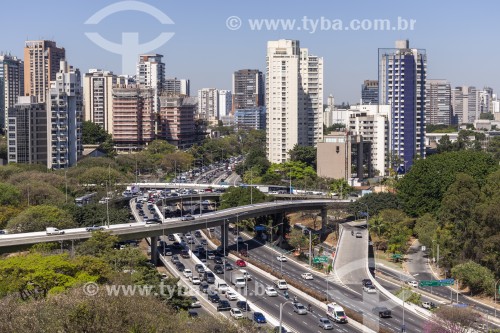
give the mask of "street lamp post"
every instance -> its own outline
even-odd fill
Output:
[[[281,333],[282,331],[282,313],[284,305],[286,305],[288,303],[294,303],[291,301],[287,301],[283,303],[280,303],[280,308],[279,306],[280,311],[279,318],[279,331],[277,332]]]
[[[312,266],[312,233],[310,229],[309,232],[309,266]]]
[[[239,216],[237,212],[236,217],[236,234],[238,238],[239,234],[238,223],[239,223],[238,218]],[[239,253],[239,243],[240,242],[236,241],[237,253]]]
[[[500,281],[500,279],[495,282],[494,293],[494,315],[496,319],[497,315],[497,308],[496,310],[497,306],[496,301],[497,290],[497,286]]]

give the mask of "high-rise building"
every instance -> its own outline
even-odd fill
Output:
[[[261,71],[254,69],[243,69],[234,72],[233,77],[232,114],[234,114],[236,109],[249,109],[264,106],[264,97],[265,99],[264,90],[263,75]]]
[[[410,168],[416,157],[425,158],[425,91],[427,58],[425,49],[410,49],[408,40],[396,41],[396,47],[392,49],[379,49],[379,103],[391,105],[391,154],[391,165],[399,169]]]
[[[483,113],[491,113],[492,111],[493,91],[493,89],[489,87],[484,87],[483,90],[479,91],[478,94],[479,114],[479,115]]]
[[[295,40],[279,40],[267,42],[266,95],[266,147],[268,160],[274,163],[282,163],[289,159],[288,153],[295,145],[308,146],[313,146],[322,141],[323,131],[323,58],[310,55],[308,49],[300,48],[299,41]]]
[[[26,41],[24,51],[24,93],[28,96],[37,96],[39,102],[47,102],[47,93],[49,88],[50,82],[56,80],[56,75],[60,68],[60,61],[65,59],[65,49],[56,47],[56,42],[45,40],[40,40],[36,41]]]
[[[266,111],[265,107],[261,106],[247,109],[237,109],[235,113],[234,118],[235,124],[238,129],[250,129],[261,130],[265,129],[266,123]]]
[[[98,69],[90,69],[89,72],[84,75],[83,85],[84,99],[84,117],[85,121],[93,122],[109,133],[113,135],[113,111],[112,107],[113,103],[112,93],[113,85],[122,84],[123,79],[118,77],[111,72]]]
[[[219,97],[218,108],[219,106],[218,115],[218,119],[222,118],[221,117],[230,115],[230,114],[232,110],[232,95],[230,90],[219,90],[218,99]]]
[[[426,124],[431,124],[436,125],[440,124],[445,125],[450,125],[452,117],[451,94],[451,84],[445,80],[433,80],[429,79],[426,83],[426,93],[425,112]]]
[[[155,99],[154,112],[159,112],[159,97],[164,89],[165,75],[165,65],[162,61],[163,55],[159,54],[146,54],[139,56],[139,62],[137,66],[137,74],[136,79],[139,86],[143,88],[152,88],[154,92]]]
[[[77,163],[78,157],[82,155],[83,150],[82,139],[82,128],[83,110],[81,79],[80,71],[68,65],[65,60],[60,60],[60,70],[56,75],[55,80],[51,81],[47,97],[47,144],[48,148],[47,155],[47,167],[50,169],[61,169],[73,166]]]
[[[17,103],[18,97],[24,95],[24,66],[23,61],[14,56],[8,55],[0,55],[0,129],[4,130],[7,129],[7,121],[9,109]]]
[[[363,84],[362,85],[361,94],[362,104],[365,105],[374,105],[378,104],[379,100],[378,96],[379,92],[379,87],[378,80],[365,80]]]
[[[478,101],[478,90],[473,86],[458,86],[453,89],[452,94],[452,102],[454,122],[455,124],[473,123],[477,119],[479,119],[479,115],[480,109]]]
[[[113,139],[117,146],[124,148],[137,148],[147,144],[155,139],[155,115],[154,111],[155,103],[155,91],[151,88],[142,88],[136,85],[118,85],[113,88],[112,94],[113,96]]]
[[[200,90],[198,90],[198,118],[206,120],[212,125],[216,125],[218,121],[219,117],[219,91],[214,88],[203,88]]]
[[[195,138],[195,126],[194,117],[197,107],[197,99],[194,97],[188,97],[184,95],[177,95],[168,94],[160,96],[160,106],[158,138],[165,140],[179,148],[187,148],[193,145]]]
[[[183,79],[171,78],[165,80],[164,89],[165,92],[169,94],[190,96],[190,80],[188,79]]]
[[[47,166],[47,128],[47,116],[46,103],[38,103],[36,96],[20,96],[17,103],[14,106],[9,108],[8,125],[8,163],[15,163],[40,164]]]

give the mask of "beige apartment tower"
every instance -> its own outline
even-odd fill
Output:
[[[41,40],[36,41],[26,41],[24,51],[24,92],[26,96],[37,96],[39,102],[47,102],[47,94],[50,84],[50,82],[56,80],[56,75],[60,68],[60,61],[65,59],[65,48],[57,48],[55,41]]]

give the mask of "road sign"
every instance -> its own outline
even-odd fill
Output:
[[[445,279],[443,280],[422,280],[419,282],[419,286],[422,287],[435,287],[450,286],[454,284],[454,279]]]
[[[446,279],[440,280],[438,281],[444,286],[450,286],[454,284],[455,282],[455,280],[451,278],[450,279]]]
[[[313,260],[314,263],[327,263],[328,261],[328,257],[326,256],[316,256],[318,257],[314,257]]]
[[[401,259],[402,258],[402,254],[393,254],[392,257],[392,259]]]

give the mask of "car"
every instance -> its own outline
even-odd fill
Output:
[[[235,237],[234,241],[238,243],[243,243],[244,241],[242,237],[240,236],[236,236],[238,237]]]
[[[170,247],[166,246],[165,248],[164,246],[163,253],[166,256],[171,256],[173,255],[172,250]]]
[[[172,245],[173,248],[176,249],[182,249],[183,247],[180,242],[175,241]]]
[[[219,300],[217,307],[217,311],[230,311],[231,307],[231,304],[226,300]]]
[[[241,256],[246,257],[248,257],[248,253],[246,249],[241,249],[239,252]]]
[[[171,262],[174,264],[176,264],[180,262],[179,256],[177,255],[173,255],[171,258]]]
[[[305,272],[307,273],[303,273],[302,272],[301,277],[306,280],[310,280],[314,279],[313,275],[311,273]]]
[[[196,272],[201,274],[205,272],[205,268],[204,265],[200,264],[196,264],[195,266],[195,270]]]
[[[233,266],[229,263],[225,263],[224,268],[227,272],[228,271],[233,270]]]
[[[277,257],[277,260],[281,262],[287,262],[287,258],[283,255],[281,255]]]
[[[181,217],[181,221],[186,221],[195,220],[195,217],[191,215],[185,215]]]
[[[209,284],[207,282],[203,281],[202,281],[199,286],[199,290],[203,292],[204,293],[208,293],[209,288]]]
[[[207,251],[207,258],[211,260],[214,260],[215,256],[214,251]]]
[[[437,307],[435,303],[431,302],[422,302],[421,305],[424,308],[429,310],[433,309]]]
[[[199,285],[201,282],[200,278],[196,276],[191,276],[189,279],[193,285]]]
[[[206,246],[208,243],[209,242],[205,239],[202,239],[200,242],[200,243],[202,246]]]
[[[196,238],[201,238],[202,236],[201,232],[198,230],[194,232],[194,234]]]
[[[236,274],[240,273],[239,274],[243,275],[243,276],[247,281],[251,281],[252,280],[252,276],[244,269],[239,269],[239,272]]]
[[[207,292],[208,296],[208,300],[209,300],[213,303],[218,303],[220,300],[220,295],[219,297],[218,293],[211,291],[209,291]]]
[[[146,224],[158,224],[162,222],[159,219],[155,218],[150,218],[146,220]]]
[[[370,294],[371,293],[376,293],[376,288],[372,285],[368,285],[363,287],[363,291]]]
[[[196,243],[194,238],[189,238],[187,241],[188,244],[195,244]]]
[[[334,328],[332,323],[329,319],[325,317],[321,317],[319,320],[319,322],[318,326],[325,330],[333,330],[333,328]]]
[[[210,284],[214,284],[215,282],[215,275],[210,271],[205,271],[203,279],[204,280],[208,283]]]
[[[392,315],[390,310],[385,307],[374,307],[372,310],[374,314],[376,314],[381,318],[390,318]]]
[[[169,241],[175,241],[175,238],[173,234],[170,234],[167,236]]]
[[[102,226],[92,225],[94,226],[87,227],[86,230],[87,232],[91,232],[100,230],[104,230],[105,228],[106,227]]]
[[[188,250],[182,250],[181,253],[181,257],[184,258],[190,258],[190,255]]]
[[[372,281],[370,280],[372,279],[363,279],[361,282],[363,287],[368,286],[369,286],[373,285]]]
[[[190,307],[193,308],[200,308],[201,306],[201,304],[196,296],[191,296],[191,302]]]
[[[237,300],[238,298],[238,297],[237,293],[231,290],[227,290],[226,293],[226,297],[227,299],[232,301],[233,300]]]
[[[412,287],[413,287],[417,288],[419,284],[418,283],[418,282],[414,280],[409,280],[411,281],[407,281],[407,284],[411,286]]]
[[[188,278],[192,276],[193,275],[191,270],[189,269],[184,269],[183,274],[186,278]]]
[[[214,259],[213,258],[215,264],[221,264],[222,266],[223,262],[223,261],[221,257],[219,256],[215,256]]]
[[[265,316],[260,312],[254,312],[253,317],[254,322],[255,322],[259,324],[263,324],[267,323]]]
[[[276,333],[288,333],[288,332],[282,325],[280,330],[280,326],[276,326],[275,328],[274,326],[273,332]]]
[[[238,301],[236,304],[237,308],[238,308],[243,311],[245,312],[246,311],[251,311],[250,307],[246,301]]]
[[[356,238],[362,238],[362,236],[361,232],[357,231],[359,232],[356,232]]]
[[[307,310],[306,310],[305,306],[298,302],[293,304],[293,311],[298,314],[300,315],[304,315],[307,314]]]
[[[183,272],[185,269],[185,265],[183,263],[179,262],[176,265],[177,270],[181,272]]]
[[[188,316],[191,317],[198,317],[198,313],[196,311],[190,310],[188,312]]]
[[[230,315],[235,319],[242,319],[244,317],[242,311],[240,309],[236,308],[231,308],[230,311]]]
[[[236,261],[235,264],[239,267],[246,267],[247,265],[245,261],[240,259]]]
[[[265,292],[267,296],[272,297],[278,296],[278,293],[274,287],[270,286],[269,286],[265,288]]]
[[[215,265],[213,269],[213,271],[217,274],[224,274],[224,270],[222,266],[220,265]]]

